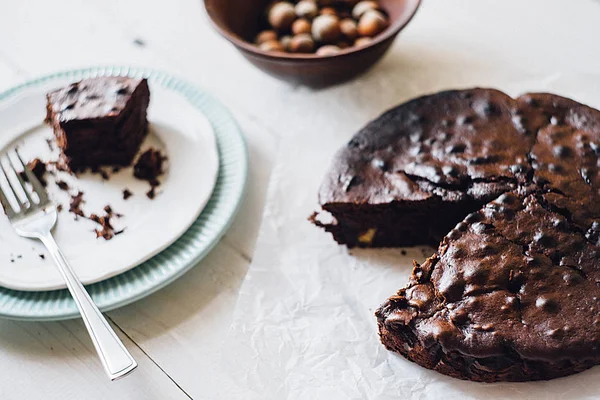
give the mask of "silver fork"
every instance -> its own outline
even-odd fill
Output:
[[[33,173],[24,163],[19,153],[15,150],[15,157],[6,156],[8,168],[0,161],[0,169],[5,179],[4,184],[0,183],[0,201],[15,231],[22,237],[40,240],[46,247],[58,267],[75,302],[107,374],[111,380],[121,378],[134,370],[138,365],[106,320],[89,295],[62,253],[50,232],[56,223],[58,214],[56,206],[49,199],[45,189]],[[22,169],[32,189],[32,194],[17,170]],[[9,196],[13,201],[18,207],[13,207],[9,200]]]

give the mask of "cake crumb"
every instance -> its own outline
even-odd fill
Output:
[[[80,207],[83,202],[84,204],[83,195],[84,193],[80,191],[78,194],[71,197],[70,207],[69,211],[73,213],[78,216],[84,216],[84,214]]]
[[[113,227],[110,221],[110,216],[103,216],[99,217],[94,214],[91,216],[95,217],[94,221],[101,225],[101,229],[95,229],[96,237],[98,238],[102,237],[106,240],[110,240],[115,236],[115,232]]]
[[[167,159],[158,149],[150,148],[141,154],[134,166],[134,176],[138,179],[147,181],[150,184],[151,188],[146,194],[148,198],[153,199],[155,198],[156,194],[155,188],[160,185],[158,177],[164,174],[164,164]]]
[[[133,194],[130,190],[126,189],[124,189],[123,192],[123,199],[126,200],[130,198],[130,197],[134,195]]]
[[[155,186],[152,186],[150,190],[146,193],[146,196],[150,199],[154,199],[156,196]]]
[[[69,187],[68,183],[62,180],[58,180],[60,181],[56,181],[56,184],[59,188],[60,189],[64,191],[68,191],[70,187]]]
[[[43,254],[39,254],[40,259],[45,260],[45,255]]]
[[[110,205],[106,205],[104,208],[106,215],[102,216],[98,216],[97,214],[90,214],[89,219],[95,222],[102,227],[99,229],[95,229],[96,237],[98,238],[102,237],[106,240],[111,240],[115,236],[123,233],[124,229],[119,231],[115,231],[114,227],[112,226],[111,219],[113,216],[117,217],[121,217],[122,215],[114,212]]]
[[[47,182],[45,178],[46,173],[48,172],[46,164],[38,158],[34,158],[33,160],[27,163],[27,168],[31,171],[44,187],[47,186]],[[23,180],[28,182],[27,176],[24,171],[19,174]]]
[[[52,161],[47,163],[47,166],[53,166],[56,171],[60,171],[65,172],[73,176],[73,172],[69,167],[64,155],[61,155],[57,161]]]

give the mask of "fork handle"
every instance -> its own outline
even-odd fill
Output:
[[[40,236],[40,239],[47,248],[57,265],[76,304],[107,374],[111,380],[119,379],[134,370],[138,365],[97,307],[69,264],[51,234]]]

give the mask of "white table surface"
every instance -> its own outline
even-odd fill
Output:
[[[237,293],[250,264],[271,169],[276,158],[279,141],[311,128],[311,118],[343,118],[350,109],[357,128],[396,102],[394,76],[419,73],[424,69],[445,71],[440,76],[468,74],[468,69],[500,65],[546,76],[562,74],[589,74],[599,81],[595,74],[600,73],[600,0],[425,0],[422,9],[382,63],[360,80],[332,89],[316,92],[275,81],[250,66],[209,27],[200,0],[149,1],[145,0],[4,0],[0,12],[0,91],[36,75],[77,67],[107,64],[146,66],[175,73],[208,90],[228,106],[239,121],[247,139],[250,153],[249,190],[241,211],[230,231],[212,253],[181,280],[141,301],[108,314],[114,326],[140,364],[136,373],[118,382],[108,382],[80,320],[50,323],[0,321],[0,399],[188,399],[245,399],[251,396],[238,388],[221,366],[220,344],[229,327]]]

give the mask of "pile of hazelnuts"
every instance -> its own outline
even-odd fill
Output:
[[[302,53],[306,54],[315,53],[322,56],[333,55],[348,47],[366,45],[371,42],[372,38],[384,31],[389,25],[389,18],[380,7],[378,1],[370,0],[301,0],[297,1],[276,1],[269,6],[266,13],[268,28],[259,33],[254,41],[262,51],[275,52]]]

